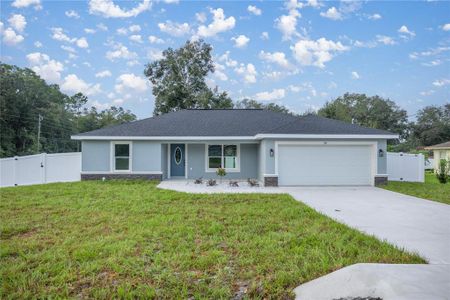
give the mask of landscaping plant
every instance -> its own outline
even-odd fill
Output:
[[[439,163],[439,165],[438,169],[436,173],[436,176],[440,183],[444,184],[448,182],[449,178],[449,169],[450,165],[448,161],[444,159],[441,159]]]
[[[220,183],[222,183],[222,179],[225,175],[226,177],[226,170],[223,168],[218,168],[216,172],[217,176],[221,177],[220,178]]]
[[[218,183],[215,182],[217,181],[213,179],[209,179],[207,182],[207,186],[214,186]]]

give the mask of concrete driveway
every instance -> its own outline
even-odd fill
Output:
[[[200,193],[288,193],[297,200],[342,223],[412,252],[416,252],[428,261],[430,265],[420,265],[358,264],[349,266],[301,285],[295,289],[296,299],[308,300],[351,299],[362,297],[379,297],[386,300],[391,299],[419,300],[426,299],[449,299],[450,281],[450,205],[443,204],[372,187],[304,187],[254,188],[246,187],[232,188],[225,186],[208,187],[180,181],[163,181],[159,187],[185,192]]]
[[[417,253],[428,260],[430,264],[450,264],[450,205],[443,204],[418,198],[373,187],[311,187],[305,188],[295,187],[283,188],[296,199],[303,202],[330,217],[359,230],[375,236],[382,240],[386,240],[390,243]]]

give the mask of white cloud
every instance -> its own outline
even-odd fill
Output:
[[[235,67],[239,64],[238,63],[237,61],[230,58],[230,51],[226,51],[224,54],[219,57],[219,61],[224,62],[227,67]]]
[[[382,16],[380,14],[376,13],[375,14],[369,15],[367,17],[368,19],[373,20],[378,20],[382,18]]]
[[[34,6],[35,9],[38,10],[42,8],[40,0],[16,0],[11,4],[13,7],[20,8],[24,8],[30,6]]]
[[[322,12],[319,14],[323,17],[333,20],[342,20],[343,18],[343,17],[340,11],[333,6],[334,7],[329,8],[326,12]]]
[[[138,25],[132,25],[129,27],[129,31],[135,33],[135,32],[139,32],[141,31],[141,27]]]
[[[114,50],[107,51],[106,54],[106,58],[109,60],[113,61],[116,59],[133,59],[137,57],[137,55],[135,52],[129,51],[127,47],[119,43],[119,44],[113,46]]]
[[[25,18],[23,15],[17,14],[13,14],[8,20],[10,26],[18,32],[23,32],[23,31],[25,28],[27,23]]]
[[[115,90],[117,93],[122,94],[129,92],[143,93],[143,92],[147,91],[148,87],[148,81],[144,78],[131,73],[127,74],[123,74],[118,77],[116,81]]]
[[[90,34],[94,34],[96,31],[93,29],[89,28],[85,28],[84,31],[85,33]]]
[[[446,31],[450,31],[450,23],[449,23],[442,25],[442,30]]]
[[[179,0],[162,0],[165,2],[163,3],[170,4],[178,4],[179,2]]]
[[[269,38],[269,33],[267,32],[262,32],[260,38],[263,40],[269,40],[270,36]]]
[[[331,61],[335,54],[345,51],[349,49],[348,47],[341,44],[341,42],[336,42],[322,38],[321,38],[315,41],[313,40],[301,40],[297,42],[294,46],[291,46],[295,59],[303,65],[312,65],[317,67],[324,68],[326,62]]]
[[[420,95],[423,96],[429,96],[435,93],[435,91],[433,90],[430,90],[426,91],[420,92]]]
[[[122,28],[118,28],[116,31],[118,35],[126,35],[128,34],[128,30],[126,28],[120,27]]]
[[[275,63],[284,68],[290,68],[291,66],[286,57],[285,53],[281,52],[273,52],[273,53],[261,51],[259,55],[259,58],[272,63]]]
[[[233,16],[226,18],[224,12],[222,8],[212,9],[210,11],[213,15],[213,21],[207,26],[203,25],[199,26],[197,32],[197,36],[202,37],[212,37],[222,32],[230,30],[234,27],[236,22]]]
[[[151,35],[148,38],[149,42],[153,44],[163,44],[164,42],[164,40],[155,36]]]
[[[63,71],[64,67],[62,63],[58,61],[50,59],[48,55],[38,52],[27,54],[26,57],[30,65],[32,70],[35,72],[45,80],[51,83],[58,83],[61,77],[61,72]]]
[[[254,96],[255,100],[260,101],[274,101],[279,100],[285,97],[285,90],[283,89],[274,89],[270,92],[262,92],[258,93]]]
[[[201,12],[202,13],[196,13],[195,16],[197,21],[201,23],[205,23],[207,19],[207,17],[205,13]]]
[[[63,28],[59,27],[53,27],[52,29],[51,27],[52,35],[52,39],[60,41],[68,42],[72,43],[76,41],[77,40],[73,38],[69,38],[64,32]]]
[[[79,19],[80,17],[80,16],[77,12],[73,10],[68,10],[70,11],[65,11],[65,15],[70,18]]]
[[[234,46],[237,48],[242,48],[246,46],[250,40],[249,38],[244,35],[239,35],[238,37],[234,37],[230,39],[235,42]]]
[[[80,48],[88,48],[89,46],[88,42],[87,42],[86,38],[82,37],[82,38],[76,40],[76,45]]]
[[[255,15],[259,15],[258,16],[262,14],[262,10],[256,7],[257,6],[249,5],[247,8],[247,10],[251,13]]]
[[[41,48],[43,46],[41,42],[40,41],[36,41],[34,44],[35,47],[37,48]]]
[[[450,79],[442,79],[438,80],[435,80],[432,84],[437,87],[441,87],[446,85],[450,85]]]
[[[1,33],[3,36],[3,42],[7,45],[12,46],[16,45],[20,43],[24,40],[24,37],[22,35],[18,34],[11,28],[7,28],[6,30],[2,30]]]
[[[161,50],[150,49],[147,54],[147,57],[151,60],[159,60],[164,58],[163,54]]]
[[[416,35],[414,31],[410,31],[407,27],[408,26],[402,25],[398,30],[399,33],[409,35],[410,37],[414,37]]]
[[[360,76],[356,71],[352,71],[351,74],[351,78],[355,80],[360,79]]]
[[[434,60],[433,60],[429,62],[423,62],[422,65],[428,67],[432,67],[440,65],[443,63],[442,60],[438,59]]]
[[[69,74],[69,75],[65,77],[63,82],[60,86],[62,91],[68,92],[74,94],[80,92],[88,96],[91,96],[97,94],[101,92],[100,84],[91,84],[87,83],[83,80],[80,78],[78,78],[76,74]]]
[[[215,70],[213,74],[214,74],[214,76],[220,80],[224,81],[228,80],[228,77],[224,72],[226,68],[225,66],[216,62],[214,62]]]
[[[236,68],[235,67],[235,72],[238,74],[243,76],[245,82],[248,83],[255,83],[256,81],[256,77],[257,73],[256,69],[254,65],[250,63],[246,64],[248,65],[242,64],[240,64],[240,66]]]
[[[161,31],[173,36],[178,37],[188,34],[190,31],[190,27],[188,23],[182,23],[182,24],[169,21],[166,21],[166,23],[159,23],[158,26]]]
[[[62,49],[68,52],[72,53],[76,53],[76,51],[73,47],[64,45],[62,45],[61,48]]]
[[[131,35],[129,38],[130,40],[134,42],[141,43],[143,42],[142,39],[141,35]]]
[[[100,24],[97,24],[97,28],[102,31],[107,31],[108,29],[108,27],[102,23],[98,23]]]
[[[99,78],[103,78],[112,76],[112,74],[109,70],[105,70],[100,72],[99,72],[95,74],[95,77]]]
[[[137,6],[131,9],[127,10],[122,9],[121,7],[117,5],[111,0],[89,0],[89,13],[91,14],[98,15],[102,16],[106,18],[122,18],[135,17],[143,12],[151,9],[151,0],[144,0]]]
[[[297,31],[296,30],[297,22],[297,18],[301,17],[300,13],[296,10],[295,9],[291,9],[288,15],[283,15],[276,19],[275,22],[275,27],[281,32],[283,36],[283,40],[287,40],[289,39],[294,35],[298,35]]]
[[[388,36],[381,35],[377,35],[376,38],[377,42],[381,43],[385,45],[392,45],[396,44],[395,40],[392,38]]]

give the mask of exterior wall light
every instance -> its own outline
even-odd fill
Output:
[[[270,157],[273,157],[274,155],[274,150],[272,149],[270,149],[269,154],[270,152]]]
[[[384,157],[384,151],[381,149],[379,149],[378,154],[379,157]]]

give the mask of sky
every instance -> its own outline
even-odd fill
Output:
[[[151,84],[143,73],[146,64],[161,58],[163,49],[181,47],[186,41],[202,39],[213,46],[215,72],[207,77],[208,85],[228,92],[234,101],[250,98],[263,102],[274,102],[285,106],[297,113],[319,109],[325,103],[347,92],[377,95],[393,100],[413,118],[418,110],[428,105],[442,105],[450,102],[450,1],[297,1],[191,1],[163,0],[119,1],[106,0],[72,1],[17,0],[1,2],[0,22],[1,62],[32,69],[49,83],[56,83],[68,96],[80,91],[89,97],[89,105],[102,109],[112,106],[121,106],[130,110],[140,118],[151,117],[154,106]]]

